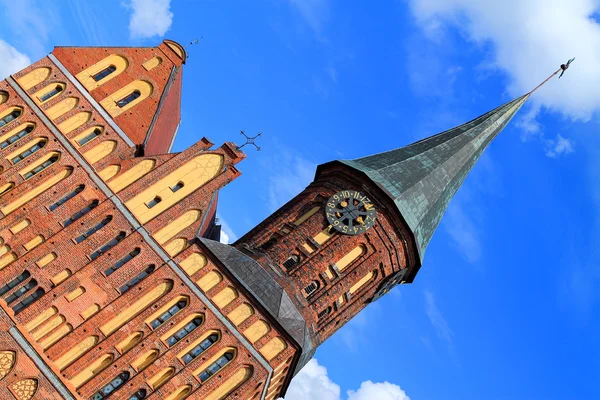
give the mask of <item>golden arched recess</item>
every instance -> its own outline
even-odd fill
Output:
[[[142,64],[145,69],[149,71],[162,63],[162,58],[157,56],[154,57],[146,61]]]
[[[225,307],[233,301],[238,297],[238,293],[235,289],[231,287],[227,287],[222,290],[213,297],[212,299],[217,306],[221,309]]]
[[[157,215],[169,208],[194,191],[212,179],[222,170],[223,164],[223,155],[210,153],[197,156],[158,181],[142,192],[128,201],[126,205],[141,223],[146,223]],[[157,196],[161,197],[161,202],[151,208],[147,208],[146,204]],[[171,190],[171,186],[175,186],[178,182],[182,182],[185,186],[174,192]]]
[[[375,274],[372,270],[364,276],[350,288],[349,292],[351,293],[349,294],[353,294],[356,292],[372,279]]]
[[[50,307],[44,311],[39,314],[33,319],[25,325],[25,329],[29,332],[31,332],[47,320],[58,312],[58,311],[56,307]]]
[[[10,107],[2,112],[1,114],[0,112],[0,119],[1,119],[16,111],[18,111],[20,112],[19,116],[16,117],[15,120],[22,116],[23,114],[23,109],[20,107]]]
[[[136,80],[123,87],[99,102],[102,106],[112,117],[116,117],[126,111],[138,104],[152,94],[153,90],[153,86],[149,82],[141,80]],[[140,96],[122,107],[119,107],[118,102],[135,91],[140,91]]]
[[[153,349],[143,354],[131,362],[131,366],[138,372],[146,368],[147,367],[158,358],[159,350]]]
[[[344,269],[355,260],[363,254],[365,253],[366,249],[364,245],[359,245],[353,249],[336,262],[335,265],[340,272]]]
[[[240,369],[233,375],[219,386],[216,390],[208,395],[204,400],[220,400],[225,398],[232,392],[238,388],[252,376],[253,372],[252,367],[248,366]]]
[[[9,182],[1,185],[0,186],[0,197],[6,194],[15,187],[13,182]]]
[[[205,292],[207,292],[215,286],[223,280],[221,279],[223,279],[221,274],[215,271],[212,271],[207,274],[197,281],[198,286]]]
[[[37,390],[38,386],[38,380],[34,378],[27,378],[29,379],[24,379],[17,382],[12,385],[12,390],[15,396],[19,400],[29,400],[33,398]]]
[[[12,152],[6,155],[5,157],[7,160],[11,160],[15,157],[26,151],[28,149],[39,143],[41,147],[45,146],[46,142],[47,144],[48,138],[46,137],[38,137],[24,144]],[[19,158],[20,161],[22,161],[22,158]]]
[[[131,184],[145,175],[153,169],[157,161],[151,159],[147,159],[140,162],[111,181],[108,185],[113,191],[118,192],[129,186]]]
[[[30,72],[22,77],[17,79],[17,81],[22,88],[27,91],[31,88],[47,79],[51,72],[50,68],[46,67],[40,67]]]
[[[110,353],[102,356],[93,362],[72,378],[70,380],[71,384],[73,384],[76,388],[80,387],[88,381],[94,376],[98,374],[105,369],[113,362],[114,356]]]
[[[260,349],[261,354],[263,354],[268,361],[270,361],[286,349],[287,345],[280,337],[276,337],[272,339],[265,345]]]
[[[92,115],[90,112],[83,111],[78,113],[59,124],[58,128],[63,134],[67,134],[82,126],[90,120]]]
[[[16,357],[16,353],[13,351],[8,351],[0,351],[0,380],[9,374],[13,367],[15,363]]]
[[[237,326],[238,326],[252,315],[254,314],[254,309],[248,304],[244,303],[235,308],[233,311],[228,314],[228,318]]]
[[[6,245],[2,245],[4,246],[0,246],[0,256],[2,256],[10,251],[10,246]]]
[[[163,40],[163,44],[164,43],[182,60],[184,64],[185,64],[187,57],[186,51],[185,50],[183,46],[176,42],[171,40],[165,39],[167,40]]]
[[[52,318],[46,323],[33,332],[32,333],[33,338],[37,341],[45,335],[52,331],[54,329],[62,324],[66,320],[64,316],[60,315],[57,315]]]
[[[205,256],[201,254],[197,253],[192,253],[187,257],[179,263],[182,268],[187,274],[191,276],[197,272],[201,269],[207,264],[207,260]]]
[[[200,210],[189,210],[174,220],[154,234],[153,236],[161,245],[165,243],[176,235],[183,230],[191,225],[199,219],[201,214]]]
[[[187,385],[180,387],[173,392],[167,397],[166,396],[165,400],[182,400],[186,398],[191,392],[192,390],[192,386],[188,385]]]
[[[91,91],[102,85],[122,73],[128,66],[128,60],[123,56],[112,54],[93,65],[76,75],[76,77],[87,90]],[[111,66],[115,66],[115,71],[111,73],[99,81],[94,80],[93,76]]]
[[[164,247],[165,251],[172,257],[178,254],[182,251],[183,251],[187,243],[187,240],[183,238],[179,238],[172,241],[165,246]]]
[[[0,270],[2,269],[17,259],[17,255],[13,252],[12,253],[5,255],[0,258]]]
[[[118,165],[110,165],[102,170],[97,174],[105,181],[107,181],[117,175],[120,170],[121,167]]]
[[[170,378],[174,375],[174,371],[175,371],[173,367],[169,367],[162,370],[148,380],[149,385],[155,390],[162,385]]]
[[[270,327],[264,320],[259,320],[255,322],[248,328],[243,332],[246,337],[253,343],[257,342],[261,338],[265,335],[270,331]]]
[[[56,97],[61,95],[64,91],[67,86],[63,83],[55,82],[51,82],[41,89],[34,93],[31,97],[38,105],[48,102]],[[50,97],[43,101],[42,100],[42,96],[49,94],[56,90]]]
[[[98,341],[98,336],[91,336],[79,342],[74,346],[70,348],[67,352],[57,359],[55,363],[61,371],[62,370],[69,366],[85,353],[95,346]]]
[[[45,111],[46,115],[52,120],[54,120],[72,110],[76,107],[78,103],[78,99],[74,97],[68,97],[55,105],[49,108]]]
[[[141,331],[137,331],[130,335],[122,341],[118,343],[115,347],[120,353],[124,353],[131,349],[141,341],[143,337],[143,332]]]
[[[4,91],[0,91],[0,105],[4,103],[8,100],[9,96],[7,92]]]
[[[67,323],[61,326],[54,331],[39,342],[43,349],[45,350],[47,349],[64,337],[68,334],[73,331],[72,325]]]
[[[18,133],[29,128],[31,128],[31,132],[35,128],[35,124],[31,122],[27,122],[27,123],[22,124],[11,130],[1,136],[0,137],[0,142],[3,142]]]
[[[171,290],[173,286],[173,281],[167,281],[160,284],[142,296],[135,302],[113,318],[108,322],[100,327],[100,330],[106,335],[111,334],[153,303]]]
[[[14,201],[8,204],[0,210],[6,215],[10,213],[44,192],[48,189],[61,181],[71,175],[73,170],[70,167],[59,172],[52,176],[48,179],[40,184],[34,187],[29,191],[23,194],[18,198]]]
[[[94,147],[83,154],[84,158],[91,164],[95,163],[100,160],[112,153],[117,146],[117,141],[108,140],[102,142]]]

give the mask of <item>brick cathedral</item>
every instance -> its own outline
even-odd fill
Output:
[[[335,161],[317,167],[314,183],[232,245],[221,244],[216,212],[219,189],[241,175],[236,166],[246,156],[233,142],[216,147],[206,137],[179,154],[170,152],[179,125],[184,47],[168,39],[155,48],[100,48],[58,47],[48,56],[0,83],[0,399],[140,399],[271,400],[284,395],[293,376],[310,360],[317,347],[366,306],[387,293],[395,285],[414,281],[426,248],[448,204],[479,156],[528,98],[529,93],[463,125],[399,149],[355,160]]]

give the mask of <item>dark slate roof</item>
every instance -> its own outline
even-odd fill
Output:
[[[294,375],[312,358],[316,349],[313,345],[309,334],[307,324],[285,291],[267,271],[255,260],[233,247],[219,242],[203,238],[198,238],[201,242],[234,276],[261,304],[298,344],[302,349],[302,354],[295,370]]]
[[[340,163],[362,172],[373,182],[381,188],[391,197],[413,234],[419,257],[419,263],[422,263],[424,253],[450,201],[482,153],[489,144],[507,124],[528,98],[527,94],[503,105],[465,124],[417,142],[402,148],[354,160],[343,160],[332,163]],[[329,164],[325,164],[318,167],[317,178],[322,170]]]

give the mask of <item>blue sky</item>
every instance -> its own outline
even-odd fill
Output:
[[[185,43],[202,36],[199,44],[188,48],[190,56],[184,72],[183,120],[174,150],[180,151],[206,135],[215,143],[241,141],[240,128],[251,134],[262,130],[261,153],[248,149],[248,158],[238,166],[244,174],[221,192],[219,214],[231,240],[238,238],[311,182],[316,165],[334,159],[358,157],[404,145],[469,120],[532,88],[568,58],[578,57],[566,75],[539,91],[488,149],[454,199],[426,253],[424,265],[414,283],[396,289],[355,318],[317,351],[316,358],[294,381],[287,400],[429,400],[462,399],[592,400],[600,398],[600,249],[600,146],[597,111],[600,106],[600,49],[599,2],[594,0],[541,0],[490,2],[467,0],[384,0],[377,2],[337,2],[322,0],[267,0],[222,2],[153,0],[45,2],[0,0],[0,14],[17,19],[0,25],[0,52],[7,55],[0,65],[0,75],[11,73],[44,56],[55,46],[154,46],[164,37]]]

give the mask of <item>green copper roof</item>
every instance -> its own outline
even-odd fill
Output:
[[[403,148],[353,160],[342,160],[341,163],[363,172],[374,182],[385,190],[393,199],[398,209],[412,231],[421,264],[426,249],[449,203],[484,150],[506,125],[525,102],[529,95],[524,95],[481,116],[465,124],[417,142]]]

